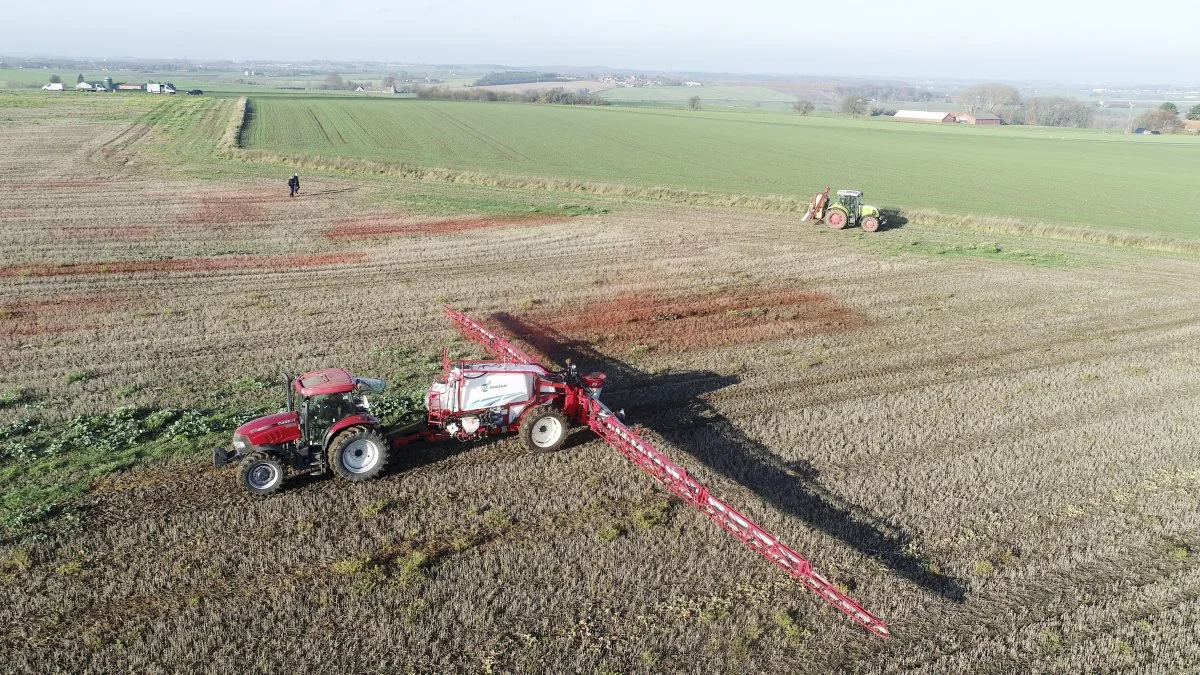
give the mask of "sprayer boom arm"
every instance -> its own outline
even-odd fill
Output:
[[[826,601],[877,636],[883,638],[890,637],[889,629],[884,623],[835,586],[832,582],[813,570],[810,562],[728,504],[712,495],[706,486],[694,478],[618,419],[603,403],[572,386],[571,395],[579,402],[577,418],[624,456],[675,494],[764,558],[782,569]],[[465,336],[482,345],[502,360],[535,365],[534,360],[468,316],[449,307],[444,307],[446,314]]]

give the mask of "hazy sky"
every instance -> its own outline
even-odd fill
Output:
[[[119,0],[103,3],[70,0],[12,1],[0,14],[0,53],[200,58],[378,60],[419,63],[496,63],[519,66],[570,64],[655,69],[825,75],[1069,80],[1080,81],[1200,83],[1200,6],[1190,0],[1165,0],[1146,6],[1078,0],[850,0],[840,3],[679,0],[610,0],[587,3],[564,3],[541,0],[463,0],[447,2],[366,0],[214,0],[178,2]]]

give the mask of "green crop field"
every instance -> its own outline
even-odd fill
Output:
[[[337,100],[292,96],[252,98],[253,116],[244,140],[247,147],[285,153],[338,157],[485,172],[744,194],[809,195],[827,185],[864,189],[869,202],[886,207],[931,208],[950,213],[1000,215],[1047,222],[1191,236],[1200,235],[1192,215],[1200,211],[1200,192],[1195,189],[1195,168],[1200,157],[1200,139],[1181,136],[1145,137],[1108,132],[1027,127],[975,128],[915,124],[883,119],[802,118],[794,115],[648,109],[568,107],[412,100]]]
[[[704,105],[731,106],[743,107],[747,106],[764,105],[775,108],[790,107],[796,99],[795,96],[763,87],[729,85],[721,86],[683,87],[679,86],[649,87],[621,87],[605,90],[597,94],[601,97],[612,102],[627,103],[660,103],[683,104],[693,96],[699,96]]]

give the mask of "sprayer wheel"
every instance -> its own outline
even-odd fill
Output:
[[[566,417],[559,411],[548,406],[538,406],[525,415],[520,426],[520,437],[531,452],[538,453],[554,452],[560,449],[567,435],[568,423]]]

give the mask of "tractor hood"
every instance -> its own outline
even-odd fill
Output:
[[[299,416],[297,412],[291,411],[285,411],[254,419],[238,427],[234,435],[244,437],[252,446],[258,446],[285,443],[300,438]]]

